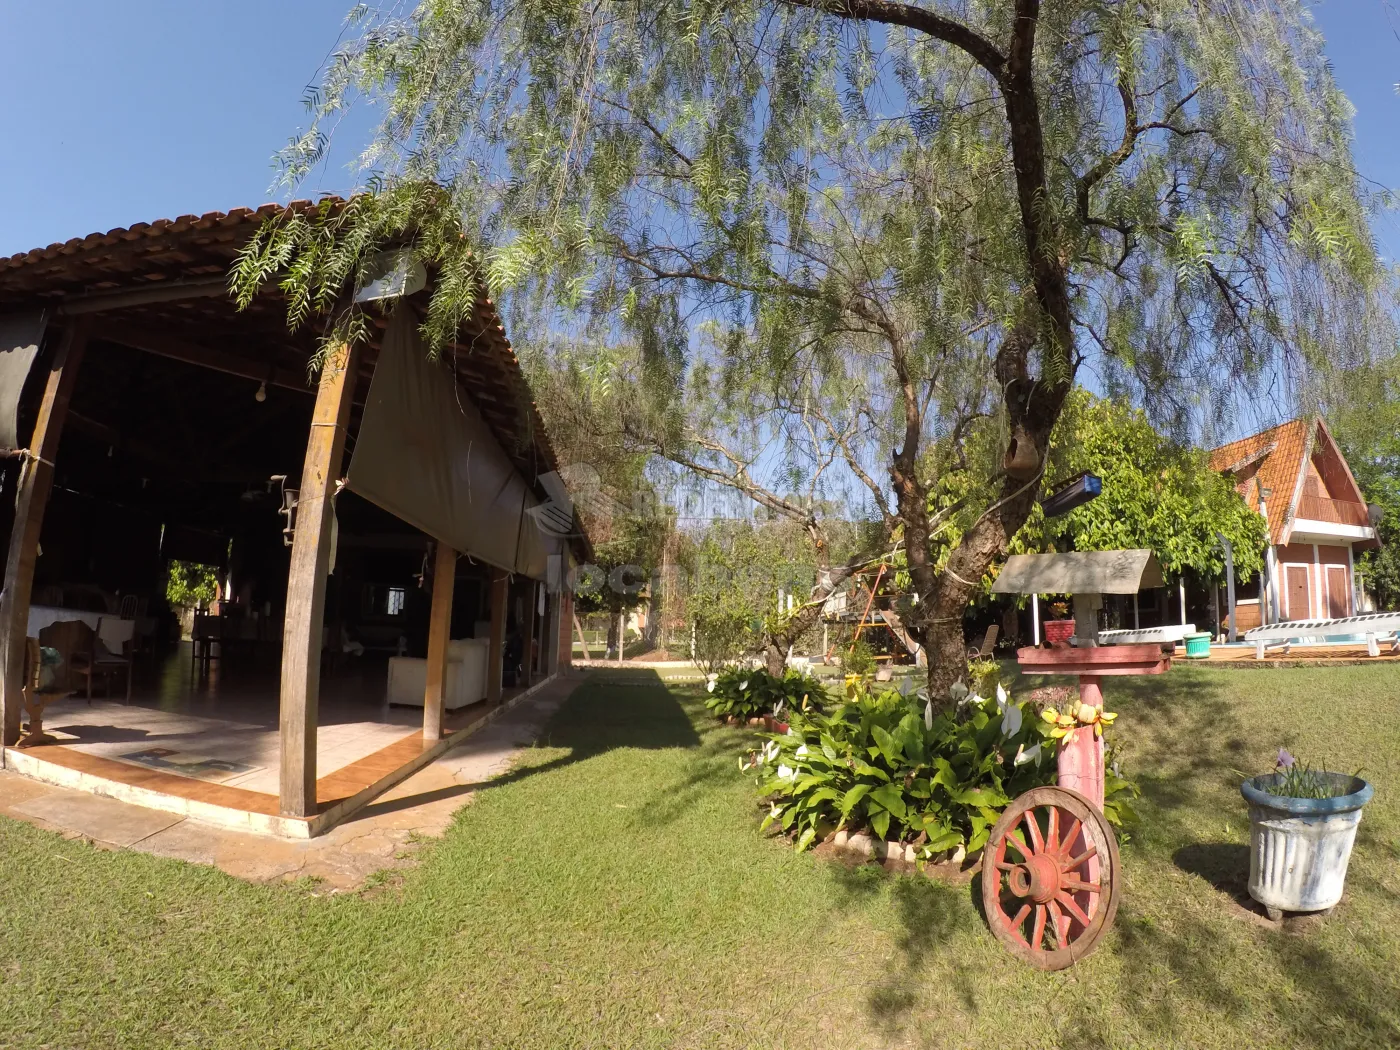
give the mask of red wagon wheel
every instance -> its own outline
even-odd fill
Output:
[[[1049,786],[1034,789],[1014,799],[993,829],[985,849],[981,875],[984,910],[993,934],[1015,955],[1041,970],[1064,969],[1088,955],[1111,925],[1117,909],[1120,869],[1116,840],[1102,813],[1084,796],[1064,788]]]

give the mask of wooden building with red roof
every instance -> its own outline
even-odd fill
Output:
[[[1355,575],[1355,553],[1380,545],[1371,513],[1342,452],[1320,416],[1287,422],[1212,450],[1210,466],[1231,476],[1246,503],[1266,518],[1269,537],[1264,577],[1258,595],[1237,602],[1238,631],[1268,623],[1354,615],[1362,610]]]

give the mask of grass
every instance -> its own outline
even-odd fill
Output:
[[[362,895],[325,896],[315,885],[250,886],[211,870],[130,852],[105,852],[0,819],[0,1045],[18,1047],[686,1047],[1372,1047],[1400,1044],[1400,888],[1395,747],[1400,737],[1400,678],[1388,667],[1229,672],[1180,666],[1161,679],[1115,679],[1108,690],[1126,760],[1143,785],[1144,826],[1123,849],[1126,885],[1116,927],[1098,954],[1063,974],[1033,973],[997,947],[974,906],[971,889],[827,865],[758,835],[755,803],[734,759],[748,735],[707,721],[694,684],[666,686],[647,671],[591,679],[557,715],[542,746],[462,812],[417,868]],[[1233,770],[1265,771],[1281,745],[1321,767],[1364,769],[1377,791],[1362,823],[1343,906],[1305,937],[1267,930],[1240,919],[1219,884],[1239,883],[1247,866],[1247,825]]]

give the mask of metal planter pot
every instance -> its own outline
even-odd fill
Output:
[[[1341,899],[1346,872],[1362,810],[1375,791],[1372,786],[1361,778],[1339,773],[1325,773],[1344,794],[1324,799],[1294,798],[1270,794],[1264,787],[1277,782],[1277,773],[1258,776],[1242,782],[1241,791],[1249,805],[1251,839],[1249,895],[1272,911],[1312,912],[1330,909]]]

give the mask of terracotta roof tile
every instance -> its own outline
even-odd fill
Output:
[[[1259,509],[1259,486],[1273,491],[1267,501],[1271,543],[1285,543],[1295,515],[1306,464],[1311,454],[1317,419],[1310,418],[1293,420],[1215,449],[1210,454],[1210,467],[1223,472],[1241,472],[1252,463],[1259,462],[1257,470],[1249,479],[1237,486],[1250,508]]]

